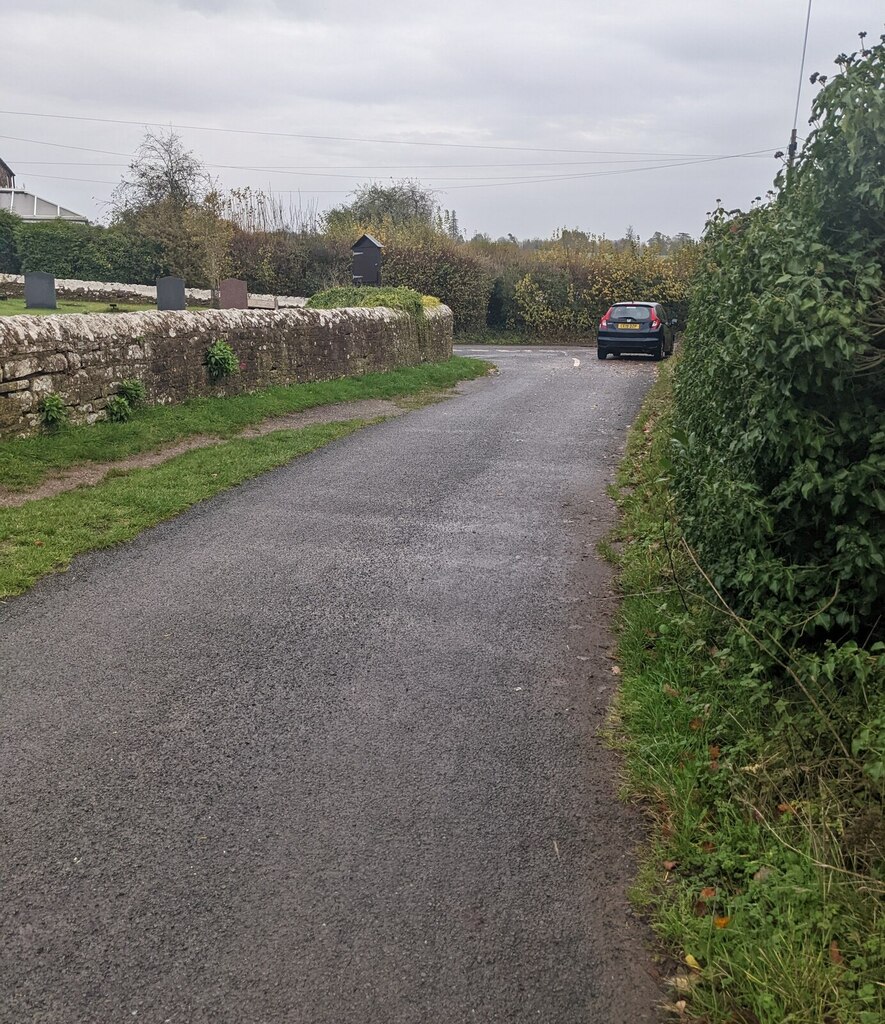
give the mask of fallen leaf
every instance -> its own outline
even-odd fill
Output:
[[[664,869],[668,871],[672,871],[676,867],[678,863],[676,860],[664,860],[663,865]]]
[[[710,900],[715,898],[716,892],[716,888],[712,886],[707,886],[702,889],[700,893],[700,898],[704,900]]]
[[[714,919],[714,923],[715,927],[719,929],[723,929],[727,927],[732,917],[725,915],[722,916],[718,916]]]
[[[835,939],[831,941],[829,948],[829,957],[832,963],[836,965],[841,965],[844,963],[844,959],[839,948],[837,941]]]
[[[711,841],[705,841],[701,843],[701,848],[703,852],[708,853],[712,853],[716,850],[716,845]]]
[[[796,809],[790,804],[785,802],[778,804],[777,809],[780,814],[788,814],[786,813],[794,814]]]
[[[696,717],[690,721],[689,726],[692,731],[698,731],[703,727],[704,723],[703,719]]]
[[[753,879],[758,882],[763,882],[773,874],[773,869],[764,865],[753,874]]]
[[[668,696],[674,698],[679,698],[679,692],[675,688],[668,684],[663,685],[663,693]]]
[[[703,917],[710,913],[710,906],[703,900],[699,899],[694,903],[693,912],[696,917]]]
[[[709,764],[708,768],[711,773],[715,773],[719,771],[720,763],[718,760],[712,760]]]
[[[691,954],[686,954],[684,960],[687,965],[694,970],[700,971],[701,967],[699,963],[695,957]]]
[[[717,745],[710,745],[708,748],[709,756],[712,761],[718,760],[720,756],[720,747]]]
[[[35,541],[34,542],[34,546],[40,547],[44,547],[44,542],[41,540],[37,540]]]
[[[683,974],[678,974],[668,979],[667,984],[673,988],[678,993],[689,994],[699,981],[695,976]]]
[[[613,665],[611,670],[613,674],[617,675],[621,675],[621,670],[619,666],[615,665]]]

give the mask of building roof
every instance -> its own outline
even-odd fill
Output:
[[[360,246],[364,241],[368,241],[372,245],[380,249],[385,247],[379,241],[369,234],[364,234],[353,244],[352,249],[355,249]]]
[[[10,167],[0,158],[0,172],[4,177],[8,177],[10,181],[14,181],[15,174]]]
[[[57,204],[41,198],[32,193],[20,189],[10,188],[0,188],[0,209],[8,210],[29,222],[38,222],[57,219],[77,222],[88,223],[88,218],[73,211]]]

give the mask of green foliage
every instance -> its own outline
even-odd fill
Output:
[[[0,210],[0,273],[9,274],[19,274],[21,267],[16,239],[16,231],[22,222],[19,217],[7,210]]]
[[[38,408],[40,420],[45,429],[52,431],[60,429],[68,420],[68,410],[63,400],[58,394],[48,393],[40,401]]]
[[[702,265],[676,391],[678,425],[675,479],[682,525],[699,558],[731,605],[745,617],[766,616],[771,627],[807,643],[852,636],[864,641],[882,635],[885,600],[885,498],[880,484],[885,476],[885,430],[883,424],[885,349],[885,44],[841,60],[842,70],[819,94],[813,108],[813,129],[796,169],[779,180],[775,200],[746,214],[717,209],[707,228]]]
[[[59,220],[38,223],[19,223],[15,228],[15,237],[21,271],[44,271],[62,279],[105,281],[138,284],[152,284],[161,268],[158,246],[122,227],[109,228]]]
[[[133,409],[130,403],[125,396],[121,394],[117,394],[108,399],[106,410],[108,419],[113,422],[126,422],[132,418],[133,413]]]
[[[138,378],[129,378],[121,381],[118,387],[118,394],[124,398],[133,409],[145,401],[146,395],[146,390],[144,384]]]
[[[455,331],[478,329],[485,325],[492,280],[490,269],[485,261],[458,242],[439,234],[430,234],[422,238],[397,237],[385,240],[382,274],[383,279],[388,285],[410,288],[422,294],[436,296],[453,310]]]
[[[617,737],[626,755],[631,794],[643,796],[656,825],[635,898],[652,910],[653,924],[678,964],[689,954],[701,967],[678,978],[670,1003],[686,999],[685,1019],[731,1024],[735,1021],[876,1024],[885,1014],[885,991],[879,983],[885,940],[880,902],[885,833],[882,814],[885,678],[882,644],[863,650],[857,643],[825,644],[813,651],[787,647],[759,620],[737,620],[720,601],[680,539],[669,478],[672,438],[680,420],[672,412],[669,366],[665,366],[628,441],[627,457],[619,475],[622,607],[619,643],[622,685],[617,704]]]
[[[348,286],[332,288],[316,294],[310,298],[307,304],[309,308],[320,309],[381,306],[406,312],[416,320],[422,320],[424,316],[424,308],[421,294],[409,288],[403,287],[373,287]]]
[[[238,360],[231,346],[225,340],[217,339],[207,349],[204,361],[210,379],[216,381],[236,373],[239,368]]]

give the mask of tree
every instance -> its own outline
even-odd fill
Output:
[[[183,209],[189,205],[199,203],[212,188],[211,178],[203,164],[192,152],[185,149],[180,137],[172,131],[165,134],[148,131],[129,167],[129,173],[113,191],[112,204],[117,215],[135,214],[164,203]]]
[[[357,226],[379,229],[386,226],[395,228],[419,225],[433,228],[438,212],[438,205],[431,190],[423,188],[419,182],[414,180],[403,180],[388,186],[367,183],[356,190],[350,203],[334,208],[327,213],[326,219],[329,228]]]
[[[206,195],[200,203],[188,206],[184,212],[184,225],[188,234],[193,240],[199,253],[202,272],[212,291],[218,291],[221,280],[229,274],[232,263],[231,256],[231,247],[234,231],[234,224],[223,216],[225,207],[221,196],[216,190]]]

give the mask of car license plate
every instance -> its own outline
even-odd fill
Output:
[[[619,329],[640,329],[641,324],[635,323],[621,323],[617,325]]]

